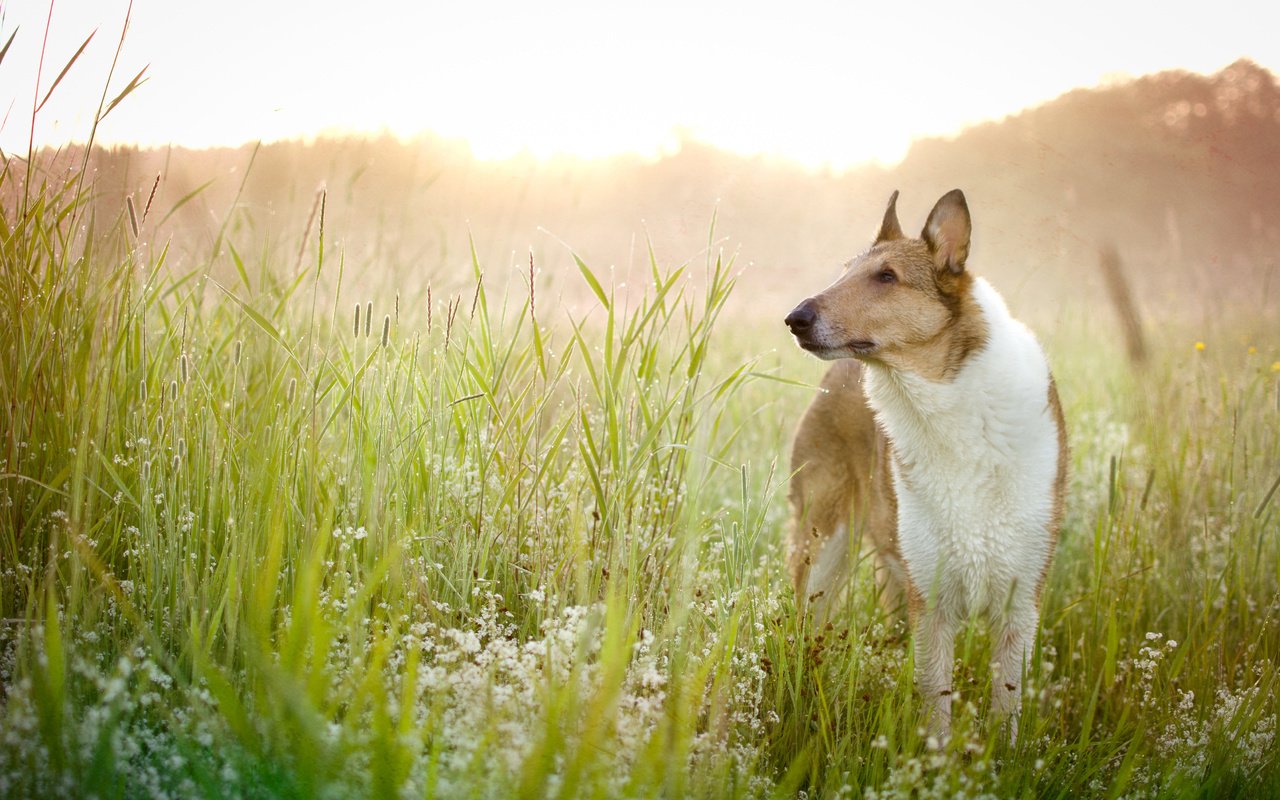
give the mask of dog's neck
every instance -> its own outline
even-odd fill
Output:
[[[954,322],[946,331],[908,357],[867,362],[864,386],[869,403],[892,438],[908,429],[922,433],[932,429],[939,444],[949,439],[945,429],[980,424],[983,417],[1010,413],[1004,403],[1019,400],[1024,394],[1042,392],[1047,384],[1047,372],[1033,336],[1012,316],[996,291],[983,279],[972,280],[971,289]],[[1035,349],[1035,358],[1028,359],[1028,348]]]
[[[966,274],[962,278],[956,293],[948,302],[951,319],[931,340],[903,349],[883,353],[867,361],[874,367],[881,367],[898,379],[915,376],[934,383],[950,383],[974,353],[978,352],[986,345],[990,335],[989,315],[1009,316],[1002,301],[986,281]],[[994,295],[994,303],[987,302],[986,295]]]

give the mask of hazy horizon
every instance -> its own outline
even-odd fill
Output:
[[[923,29],[890,8],[854,46],[835,33],[852,24],[847,10],[802,2],[771,30],[759,12],[723,13],[655,6],[643,18],[579,7],[564,19],[542,12],[429,8],[390,27],[391,3],[335,17],[335,4],[297,15],[287,6],[216,13],[137,0],[109,92],[102,87],[117,45],[125,3],[53,3],[51,33],[38,94],[34,72],[49,7],[0,11],[0,48],[17,32],[0,66],[0,86],[21,92],[5,106],[0,147],[25,157],[31,114],[95,24],[101,26],[36,118],[36,144],[57,145],[57,133],[87,132],[95,109],[118,95],[146,65],[147,81],[105,117],[95,141],[110,148],[144,129],[143,153],[122,147],[93,156],[94,206],[121,231],[128,198],[142,210],[142,241],[173,244],[173,268],[216,262],[226,241],[284,273],[306,247],[319,187],[327,187],[328,231],[359,271],[359,293],[470,281],[472,252],[491,274],[525,276],[532,255],[544,280],[571,293],[582,287],[571,253],[626,280],[632,267],[644,272],[646,247],[664,264],[724,253],[745,269],[737,306],[759,306],[761,318],[780,320],[799,285],[814,291],[867,240],[891,190],[901,190],[904,225],[920,225],[931,203],[948,189],[963,188],[975,214],[975,268],[999,281],[1011,302],[1037,315],[1057,313],[1065,296],[1086,307],[1096,292],[1098,248],[1116,246],[1151,308],[1213,314],[1239,301],[1271,308],[1280,223],[1276,210],[1280,41],[1259,44],[1259,24],[1243,25],[1228,8],[1197,27],[1173,7],[1128,47],[1115,46],[1140,20],[1119,10],[1089,53],[1040,52],[1024,31],[1037,17],[1023,8],[969,15],[923,4],[913,13],[941,15]],[[80,160],[73,148],[37,160],[38,181]],[[417,71],[375,86],[369,75],[413,62]],[[709,123],[749,112],[737,136]],[[893,32],[910,33],[918,58],[906,59]],[[841,146],[825,134],[858,128],[866,134]],[[549,58],[543,64],[516,46],[527,39]],[[1090,22],[1079,14],[1060,25],[1063,35]],[[540,39],[584,41],[581,48],[560,49]],[[828,101],[852,80],[861,94]],[[695,48],[714,21],[724,31]],[[652,124],[630,131],[628,120],[647,115]],[[742,60],[768,43],[770,59]],[[375,122],[325,127],[326,118]],[[941,45],[964,42],[954,59]],[[430,19],[435,33],[412,40]],[[646,46],[666,56],[637,59]],[[992,47],[984,61],[963,55]]]
[[[426,134],[463,142],[477,159],[628,156],[656,158],[695,140],[738,155],[774,157],[810,168],[896,165],[917,140],[946,136],[1044,104],[1074,89],[1098,87],[1172,68],[1209,75],[1244,57],[1274,73],[1280,68],[1280,42],[1265,34],[1280,22],[1280,9],[1231,2],[1206,21],[1193,6],[1164,6],[1156,19],[1136,9],[1107,7],[1107,25],[1095,23],[1100,6],[1049,20],[1016,3],[965,12],[938,3],[856,13],[842,5],[815,1],[789,7],[785,16],[717,3],[602,8],[570,1],[539,12],[497,1],[457,8],[376,3],[354,10],[340,3],[189,7],[137,0],[109,89],[103,90],[129,3],[71,0],[44,5],[0,3],[0,46],[17,32],[1,67],[0,149],[23,153],[33,135],[37,147],[85,141],[100,100],[110,101],[142,69],[147,80],[100,124],[98,144],[203,148],[335,136],[391,134],[405,142]],[[31,111],[90,32],[92,39],[32,122]],[[1060,41],[1088,42],[1088,47],[1045,49],[1031,33],[1052,24]]]

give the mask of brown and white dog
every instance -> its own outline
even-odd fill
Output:
[[[994,648],[992,698],[996,719],[1009,719],[1015,737],[1024,668],[1037,632],[1040,596],[1062,519],[1067,463],[1067,443],[1061,407],[1044,354],[1032,333],[1012,316],[996,290],[966,269],[972,223],[963,193],[953,189],[935,204],[919,238],[906,238],[898,222],[894,191],[873,246],[850,262],[840,280],[799,305],[784,320],[802,349],[835,362],[799,426],[793,447],[791,492],[794,520],[788,547],[789,568],[799,601],[822,619],[847,582],[858,536],[871,543],[884,602],[892,608],[905,602],[912,630],[917,684],[928,710],[932,734],[949,735],[955,636],[962,625],[979,616],[990,620]]]

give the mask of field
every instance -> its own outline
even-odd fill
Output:
[[[0,392],[0,796],[425,797],[1255,797],[1280,795],[1276,733],[1280,628],[1280,335],[1274,304],[1148,320],[1152,353],[1145,367],[1132,366],[1100,300],[1040,328],[1063,397],[1073,450],[1067,520],[1050,579],[1016,747],[984,725],[988,646],[979,628],[960,642],[956,735],[944,746],[923,736],[907,631],[879,614],[866,568],[832,625],[816,631],[801,620],[782,565],[789,436],[822,371],[734,289],[739,270],[706,220],[708,249],[684,264],[653,260],[624,288],[583,260],[554,279],[576,284],[584,303],[559,304],[536,260],[511,271],[468,257],[470,277],[434,294],[424,285],[349,301],[352,272],[320,193],[301,232],[228,213],[204,261],[171,254],[161,209],[141,194],[105,214],[85,165],[54,180],[10,156],[0,177]],[[284,235],[302,236],[305,248],[285,251]]]

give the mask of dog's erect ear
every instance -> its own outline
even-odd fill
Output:
[[[875,243],[900,239],[905,237],[899,223],[896,212],[896,203],[899,193],[896,189],[890,197],[881,226],[876,238]]]
[[[969,252],[971,229],[971,220],[965,197],[958,188],[941,197],[930,213],[921,236],[929,247],[939,271],[945,269],[954,274],[962,273]]]

